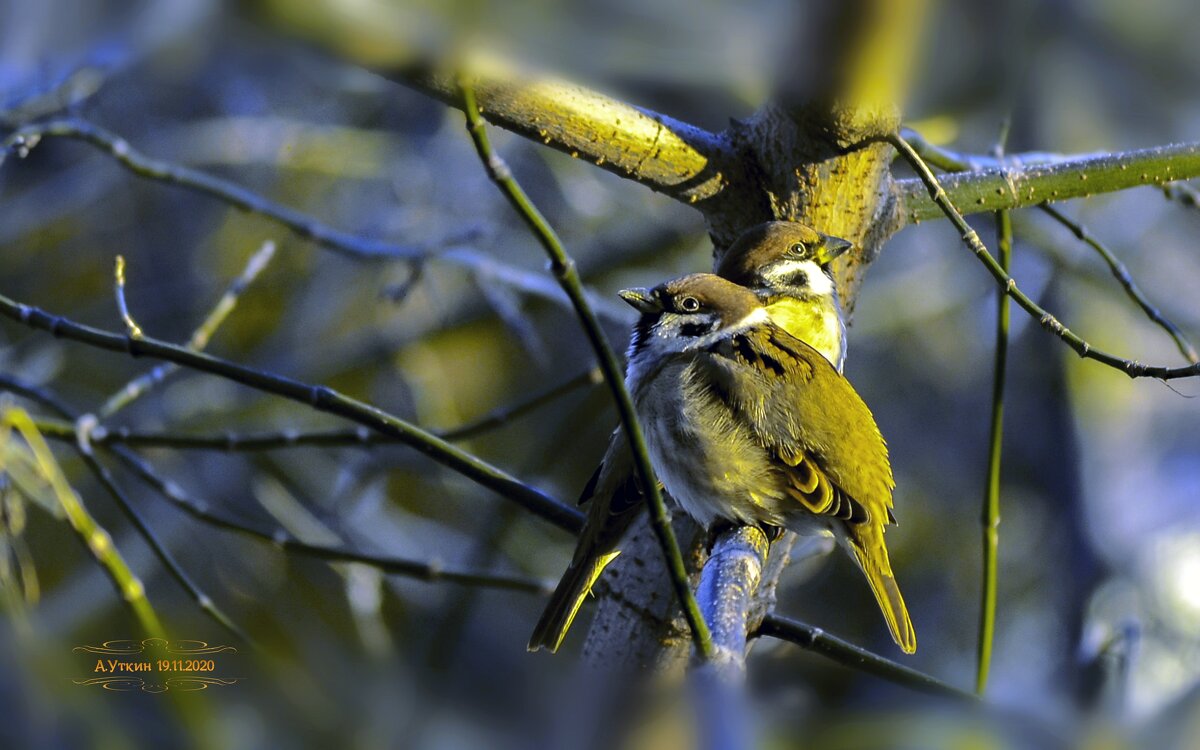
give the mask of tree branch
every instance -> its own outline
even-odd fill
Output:
[[[1124,359],[1095,348],[1064,326],[1052,315],[1038,305],[1018,288],[1016,282],[1000,265],[983,244],[978,235],[966,222],[923,159],[904,138],[897,133],[887,138],[918,173],[930,196],[959,231],[964,242],[1000,284],[1005,293],[1049,331],[1060,338],[1081,357],[1093,359],[1123,372],[1131,377],[1152,377],[1164,380],[1200,375],[1200,364],[1173,368],[1164,366],[1149,366],[1136,361]]]
[[[1185,358],[1194,363],[1200,360],[1194,347],[1178,327],[1161,313],[1145,296],[1135,282],[1125,265],[1081,224],[1072,220],[1049,203],[1041,203],[1037,208],[1063,226],[1098,253],[1131,299],[1145,312],[1148,318],[1167,332]],[[978,170],[989,164],[1009,163],[1014,157],[1000,159],[993,157],[983,157],[955,152],[932,145],[916,132],[905,128],[903,135],[918,155],[930,164],[949,171]],[[1163,186],[1164,191],[1171,197],[1170,189],[1183,184]]]
[[[190,516],[206,524],[242,533],[274,544],[287,551],[330,561],[361,563],[390,574],[400,575],[428,582],[445,581],[453,583],[541,594],[547,594],[552,588],[551,582],[511,575],[447,569],[439,562],[427,562],[398,557],[371,554],[348,548],[309,544],[291,535],[282,529],[264,530],[244,521],[232,519],[211,510],[211,504],[188,495],[182,487],[159,474],[150,463],[128,448],[116,445],[106,447],[119,461],[173,505]],[[69,419],[76,413],[52,392],[0,373],[0,388],[36,402]],[[63,430],[60,422],[42,419],[32,421],[47,437],[64,442],[77,443],[80,435],[75,429]],[[212,602],[199,591],[201,606],[207,611]],[[104,476],[98,476],[107,489],[112,479],[105,469]],[[122,506],[129,502],[122,494]],[[150,542],[158,552],[157,542]]]
[[[940,182],[950,202],[964,213],[990,212],[1032,206],[1147,185],[1157,185],[1200,176],[1200,143],[1187,143],[1117,153],[1070,158],[1043,165],[1005,166],[978,171],[960,172],[944,175]],[[931,197],[921,177],[895,181],[899,216],[902,225],[943,217],[943,210]]]
[[[212,197],[240,210],[261,216],[297,235],[350,258],[370,260],[397,260],[415,263],[433,261],[465,269],[477,278],[501,283],[521,293],[563,304],[568,301],[558,288],[543,275],[505,264],[490,256],[464,247],[435,248],[392,243],[360,236],[338,230],[294,209],[273,202],[236,183],[176,164],[155,159],[136,150],[123,138],[83,120],[66,118],[23,126],[0,141],[0,166],[9,150],[25,154],[45,138],[56,137],[76,140],[95,147],[139,178],[171,184]],[[615,305],[601,303],[596,306],[605,317],[621,324],[628,323],[627,313]]]
[[[14,147],[31,148],[44,137],[67,138],[87,143],[103,151],[132,173],[143,178],[171,184],[213,197],[241,210],[264,216],[294,233],[327,248],[353,258],[398,259],[414,260],[429,255],[421,247],[401,245],[361,237],[334,229],[296,210],[271,202],[240,185],[193,169],[152,158],[136,150],[124,139],[88,122],[73,117],[22,126],[0,142],[0,165],[5,153]]]
[[[292,429],[278,431],[241,433],[232,431],[216,434],[190,434],[161,430],[143,431],[121,426],[99,425],[90,432],[90,440],[95,445],[109,445],[122,444],[132,446],[235,452],[249,452],[302,447],[356,447],[365,449],[383,445],[396,445],[404,442],[397,437],[372,431],[364,427],[301,431]],[[460,426],[441,430],[429,430],[430,434],[447,441],[470,439],[500,427],[566,394],[586,385],[595,385],[599,379],[597,369],[593,369],[559,385],[512,405],[503,406]],[[44,434],[57,438],[70,438],[74,430],[72,424],[44,421],[38,423]]]
[[[276,247],[273,241],[267,240],[251,257],[241,273],[229,286],[190,338],[186,347],[198,351],[204,349],[215,332],[236,306],[238,300],[247,287],[253,282],[273,257]],[[108,419],[162,382],[180,367],[173,364],[162,364],[133,379],[108,398],[98,411],[99,419]],[[123,273],[121,275],[118,298],[124,315],[129,315],[125,310]]]
[[[1183,356],[1192,363],[1200,362],[1200,358],[1194,346],[1178,326],[1163,315],[1161,311],[1151,303],[1135,282],[1127,267],[1113,252],[1088,231],[1086,227],[1070,218],[1051,205],[1043,204],[1039,208],[1073,233],[1076,238],[1088,245],[1099,254],[1131,300],[1138,305],[1150,320],[1163,329],[1172,339]]]
[[[976,693],[982,695],[986,689],[993,651],[998,583],[998,555],[1000,512],[1000,477],[1003,437],[1004,397],[1008,352],[1010,313],[1009,298],[1001,291],[997,296],[997,320],[988,457],[983,504],[981,515],[983,557],[980,614],[977,654]],[[1011,265],[1012,227],[1010,214],[1005,210],[997,214],[998,231],[999,265],[1007,273]]]
[[[121,598],[127,604],[145,633],[155,637],[165,637],[165,632],[158,616],[146,597],[144,584],[131,569],[122,554],[115,546],[111,536],[95,519],[69,484],[28,413],[19,408],[9,408],[0,414],[0,439],[6,438],[10,428],[19,432],[29,447],[61,506],[72,529],[79,540],[109,577]],[[4,467],[0,461],[0,472]]]
[[[547,77],[529,76],[493,60],[472,63],[472,86],[480,114],[491,123],[692,205],[718,196],[730,182],[730,173],[738,171],[735,154],[722,136],[649,110],[631,105],[579,85]],[[384,76],[462,110],[453,72],[430,65],[418,65],[376,70]]]
[[[974,702],[978,700],[975,695],[952,686],[938,679],[875,654],[829,634],[823,630],[797,621],[775,615],[768,615],[755,635],[768,636],[787,641],[831,659],[850,668],[869,673],[895,683],[926,693]]]
[[[519,504],[535,514],[568,531],[578,532],[584,516],[577,510],[565,505],[497,468],[406,421],[326,387],[313,385],[245,367],[223,359],[148,337],[134,338],[92,328],[16,302],[0,294],[0,314],[29,327],[47,331],[56,336],[136,357],[149,356],[220,376],[265,392],[273,393],[322,411],[334,414],[393,437],[481,485]]]
[[[0,374],[0,387],[30,399],[50,409],[76,425],[72,435],[53,435],[71,444],[100,484],[117,504],[170,574],[207,615],[243,642],[258,648],[257,643],[224,612],[200,587],[173,557],[118,485],[108,470],[95,456],[86,431],[95,425],[94,417],[87,419],[78,411],[70,408],[59,397]],[[34,424],[43,435],[47,434],[40,421],[34,419]]]
[[[710,634],[693,594],[687,572],[649,456],[648,448],[630,394],[625,386],[623,370],[587,300],[576,268],[557,235],[520,186],[503,160],[492,148],[477,107],[473,86],[461,77],[458,83],[469,134],[489,176],[543,247],[550,259],[551,269],[569,298],[594,352],[617,407],[629,444],[641,489],[648,502],[652,525],[664,556],[681,607],[690,626],[697,653],[704,662],[714,659],[714,649]]]

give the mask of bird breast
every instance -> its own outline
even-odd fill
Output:
[[[669,493],[686,512],[706,527],[719,518],[745,523],[768,523],[783,525],[782,507],[778,507],[780,476],[764,449],[747,426],[739,421],[703,373],[697,361],[692,359],[668,364],[656,377],[644,382],[634,395],[639,416],[646,431],[647,444],[655,471]]]
[[[766,307],[771,320],[778,326],[818,351],[840,371],[845,355],[845,327],[837,305],[832,299],[820,302],[810,301],[806,302],[787,297],[779,297]]]

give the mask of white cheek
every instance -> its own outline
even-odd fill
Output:
[[[806,286],[814,295],[821,296],[829,294],[833,289],[832,281],[826,273],[814,261],[786,261],[775,266],[768,278],[772,280],[792,276],[799,272],[803,272],[806,276],[808,282]]]

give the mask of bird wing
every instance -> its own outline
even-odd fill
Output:
[[[720,342],[709,350],[718,395],[749,425],[762,445],[774,456],[788,480],[788,493],[813,512],[860,523],[876,517],[883,522],[895,522],[891,513],[893,481],[886,445],[870,412],[853,387],[819,352],[774,325],[750,330]]]
[[[572,560],[548,602],[527,646],[531,651],[542,647],[557,651],[580,608],[604,569],[620,553],[618,548],[622,538],[644,505],[644,498],[635,474],[626,434],[621,428],[613,433],[606,454],[582,492],[579,503],[587,506],[587,519],[578,539]]]

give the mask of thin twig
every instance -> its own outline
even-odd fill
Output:
[[[904,138],[897,134],[890,134],[887,139],[913,167],[925,185],[932,199],[956,228],[967,246],[985,266],[1008,296],[1015,300],[1020,307],[1036,319],[1041,326],[1062,340],[1081,357],[1093,359],[1123,372],[1132,378],[1151,377],[1166,380],[1200,375],[1200,363],[1181,367],[1153,366],[1122,358],[1098,349],[1074,333],[1020,290],[1015,280],[1002,268],[950,200],[925,161]]]
[[[1173,182],[1162,185],[1162,192],[1167,199],[1175,201],[1191,208],[1200,208],[1200,190],[1185,182]]]
[[[933,677],[875,654],[829,634],[820,628],[776,615],[768,615],[763,621],[755,635],[772,637],[790,642],[851,668],[868,673],[924,693],[962,699],[973,702],[979,700],[976,696]]]
[[[56,336],[136,357],[149,356],[220,376],[261,391],[272,393],[309,406],[316,410],[331,413],[393,437],[477,483],[521,505],[535,514],[568,531],[579,532],[584,517],[579,511],[560,502],[502,470],[406,421],[324,386],[314,385],[250,368],[207,354],[149,337],[135,338],[93,328],[14,301],[0,294],[0,314],[31,328],[45,330]]]
[[[211,504],[191,496],[176,483],[162,476],[148,461],[124,446],[104,446],[125,466],[175,506],[190,516],[207,524],[246,534],[275,544],[288,551],[327,560],[363,563],[387,573],[406,576],[429,582],[439,581],[544,594],[552,590],[552,582],[517,576],[470,571],[449,570],[437,562],[426,562],[391,556],[369,554],[349,548],[307,544],[281,529],[267,530],[257,528],[247,522],[230,518],[213,511]],[[0,389],[14,393],[40,404],[68,420],[75,412],[53,392],[0,373]],[[60,422],[38,418],[32,422],[36,426],[45,427],[44,436],[60,441],[75,442],[78,434],[62,431]]]
[[[172,184],[210,196],[241,210],[262,216],[319,245],[353,258],[416,259],[427,255],[426,251],[416,246],[395,244],[361,237],[334,229],[298,211],[272,202],[238,184],[193,169],[152,158],[136,150],[124,139],[86,121],[74,118],[64,118],[23,126],[0,142],[0,152],[33,139],[57,137],[79,140],[100,149],[122,166],[139,177]]]
[[[165,637],[165,632],[160,620],[146,597],[144,584],[133,572],[113,542],[111,535],[96,521],[64,477],[48,446],[37,430],[30,416],[21,408],[9,408],[0,419],[0,431],[6,431],[10,428],[16,429],[28,444],[42,472],[52,487],[75,534],[109,576],[122,599],[128,604],[142,628],[151,637]]]
[[[1200,356],[1194,346],[1178,326],[1162,314],[1160,310],[1151,303],[1137,285],[1125,265],[1116,255],[1089,232],[1085,226],[1071,219],[1049,204],[1042,204],[1039,208],[1073,233],[1075,237],[1093,248],[1102,258],[1108,266],[1112,274],[1126,291],[1127,296],[1141,308],[1149,319],[1165,330],[1172,339],[1183,356],[1190,362],[1195,363],[1200,362]]]
[[[43,139],[54,137],[72,139],[93,146],[139,178],[167,183],[209,196],[240,210],[261,216],[299,236],[348,257],[359,259],[400,260],[415,264],[432,261],[461,268],[478,278],[486,278],[503,284],[525,294],[563,304],[568,302],[558,288],[542,276],[501,262],[492,257],[460,247],[437,248],[394,243],[363,237],[336,229],[294,209],[276,203],[236,183],[196,170],[150,157],[136,150],[123,138],[82,119],[62,118],[23,126],[0,141],[0,165],[9,149],[25,155]],[[617,305],[602,305],[599,309],[604,316],[617,322],[626,320],[626,314]]]
[[[120,444],[136,447],[149,447],[232,452],[250,452],[301,447],[353,447],[367,449],[378,446],[402,444],[402,440],[394,436],[371,431],[365,427],[301,431],[293,429],[244,433],[229,431],[218,434],[188,434],[169,431],[142,431],[121,426],[113,427],[99,425],[91,431],[90,440],[95,445],[111,445]],[[463,425],[443,430],[429,430],[430,434],[447,441],[457,441],[476,437],[503,426],[578,388],[599,383],[599,369],[593,369],[518,403],[501,407]],[[55,437],[69,437],[74,431],[73,424],[48,420],[39,423],[44,432]]]
[[[981,519],[983,555],[980,620],[977,655],[976,693],[982,695],[986,689],[993,650],[998,586],[998,554],[1000,511],[1000,475],[1003,435],[1004,395],[1006,375],[1010,318],[1009,298],[1001,292],[997,300],[997,319],[990,432],[987,470]],[[1012,225],[1009,211],[997,212],[999,260],[1000,267],[1007,273],[1011,265],[1012,237]]]
[[[552,228],[517,182],[503,159],[492,149],[471,85],[461,75],[457,82],[470,136],[489,176],[538,240],[549,256],[551,270],[568,296],[593,349],[618,409],[623,427],[629,439],[641,487],[649,502],[652,525],[663,551],[676,593],[691,629],[697,652],[702,660],[710,661],[715,653],[710,634],[691,588],[686,568],[668,516],[631,398],[625,386],[622,370],[587,299],[575,265]]]
[[[187,344],[188,348],[197,351],[203,350],[215,332],[235,307],[241,295],[267,265],[275,253],[276,245],[273,241],[268,240],[253,254],[242,272],[229,286],[198,328],[192,334]],[[162,382],[170,375],[179,369],[178,365],[168,363],[155,367],[146,373],[133,379],[106,400],[96,414],[101,419],[108,419]]]
[[[241,640],[259,649],[257,643],[228,616],[191,578],[160,541],[126,495],[116,483],[110,472],[95,456],[88,438],[88,430],[93,429],[96,423],[94,415],[84,415],[68,406],[63,400],[45,389],[35,388],[10,377],[0,375],[0,386],[39,403],[75,425],[74,439],[58,434],[53,436],[71,443],[93,474],[118,505],[169,572],[203,611]],[[34,425],[41,431],[41,421],[34,419]]]
[[[1177,325],[1168,319],[1145,297],[1120,259],[1079,223],[1072,220],[1047,202],[1036,207],[1065,227],[1099,254],[1128,295],[1146,314],[1148,318],[1166,331],[1186,359],[1194,364],[1200,360],[1196,350]],[[905,129],[904,133],[915,151],[930,164],[946,170],[956,171],[980,169],[980,157],[951,151],[931,144],[914,131]],[[1183,183],[1171,183],[1163,186],[1164,193],[1171,197],[1186,201],[1181,191],[1189,190],[1195,195],[1195,190]],[[998,159],[989,157],[987,161],[1008,165],[1013,157]]]
[[[114,273],[114,294],[120,316],[126,327],[127,334],[132,338],[142,338],[143,332],[132,317],[127,304],[125,293],[125,260],[123,256],[117,255],[115,260]]]
[[[111,445],[108,449],[131,471],[175,506],[204,523],[249,535],[274,544],[286,551],[329,561],[361,563],[387,573],[429,582],[443,581],[458,584],[518,591],[544,595],[553,589],[553,583],[544,580],[498,573],[449,569],[437,561],[423,561],[393,556],[373,554],[351,548],[310,544],[299,539],[282,529],[268,530],[257,528],[247,522],[232,519],[211,510],[209,504],[191,496],[178,484],[163,477],[146,461],[129,449]]]

